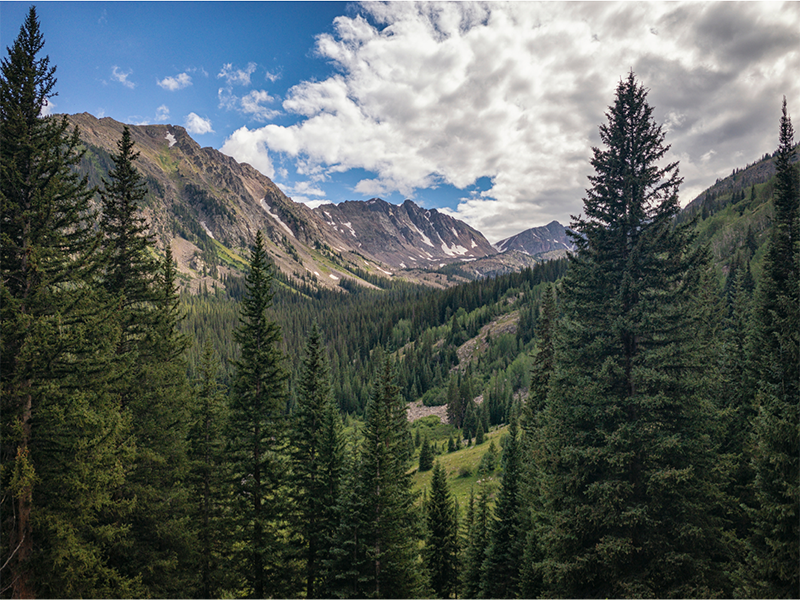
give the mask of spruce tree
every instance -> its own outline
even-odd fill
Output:
[[[138,588],[107,564],[107,552],[123,531],[119,520],[105,526],[103,520],[109,513],[119,517],[112,497],[124,479],[126,425],[108,388],[116,366],[113,353],[120,330],[111,308],[96,284],[99,238],[94,230],[95,216],[88,203],[93,192],[85,179],[74,174],[82,154],[77,129],[70,132],[66,117],[43,116],[56,82],[49,58],[40,56],[45,44],[33,6],[0,68],[0,347],[0,410],[2,414],[2,520],[0,561],[4,591],[14,597],[53,596],[124,596],[138,593]]]
[[[679,176],[677,164],[664,161],[668,148],[662,128],[654,122],[646,91],[631,74],[618,85],[615,99],[599,132],[604,148],[593,148],[591,185],[584,200],[584,215],[572,223],[577,252],[572,256],[561,294],[565,318],[557,337],[556,356],[544,413],[543,524],[539,541],[542,559],[534,569],[547,584],[546,594],[572,596],[692,596],[730,593],[717,461],[719,415],[707,382],[714,367],[712,327],[705,322],[699,291],[706,282],[708,254],[704,247],[692,248],[688,225],[677,225]]]
[[[791,162],[795,152],[792,126],[784,97],[776,157],[775,212],[772,235],[764,263],[763,273],[756,292],[751,353],[755,363],[753,371],[757,374],[752,466],[755,472],[755,495],[754,534],[751,541],[756,583],[750,593],[767,597],[792,597],[800,592],[800,469],[799,441],[800,369],[800,188],[797,169]]]
[[[503,476],[489,532],[489,541],[486,551],[486,557],[481,567],[481,598],[511,598],[517,596],[521,563],[525,537],[520,525],[521,507],[521,451],[516,418],[512,419],[503,449]]]
[[[197,531],[197,553],[199,568],[196,596],[206,598],[220,597],[226,590],[231,589],[230,565],[231,545],[229,541],[229,530],[230,488],[224,449],[224,434],[227,418],[227,400],[217,378],[219,364],[210,341],[207,337],[204,344],[196,387],[189,438],[190,484],[195,505],[192,520]]]
[[[434,461],[433,456],[433,452],[427,434],[423,440],[419,454],[418,469],[421,472],[432,470]]]
[[[475,504],[472,522],[464,548],[461,572],[461,591],[464,598],[481,598],[481,585],[483,578],[482,566],[485,560],[486,552],[490,539],[492,517],[490,505],[491,485],[487,479],[480,479],[479,484],[479,491],[477,500]]]
[[[148,235],[135,225],[136,218],[124,220],[130,227],[126,233],[105,231],[107,261],[103,279],[106,289],[116,300],[123,336],[117,347],[118,360],[122,366],[115,388],[126,416],[130,420],[135,454],[119,499],[132,505],[127,543],[118,545],[111,554],[112,563],[123,573],[141,580],[151,595],[160,597],[179,596],[193,585],[192,562],[195,529],[189,525],[192,511],[187,482],[189,471],[187,440],[190,422],[191,391],[189,386],[185,353],[190,340],[179,331],[183,316],[177,287],[177,273],[169,244],[160,262],[140,257],[155,250]],[[141,176],[131,163],[135,156],[130,139],[123,134],[111,179],[104,192],[104,211],[125,205],[134,213],[133,202],[127,202],[141,181]],[[123,237],[126,246],[137,250],[121,251]],[[113,282],[121,282],[122,288],[114,287]]]
[[[238,540],[238,559],[248,594],[261,598],[270,595],[285,595],[285,581],[281,578],[285,569],[282,519],[285,515],[285,472],[287,467],[284,408],[286,400],[286,373],[282,364],[283,356],[279,346],[281,339],[280,329],[271,316],[273,267],[267,262],[262,234],[259,230],[252,250],[246,280],[246,294],[241,301],[240,324],[233,336],[241,351],[240,358],[234,361],[235,373],[231,398],[228,438],[228,453],[234,487]]]
[[[445,470],[437,460],[433,468],[429,497],[426,506],[426,516],[427,532],[423,556],[430,580],[430,586],[436,598],[448,598],[456,596],[458,579],[458,522],[455,504],[448,488]]]
[[[327,362],[318,327],[315,322],[308,338],[290,436],[291,445],[292,491],[296,507],[293,519],[298,526],[302,547],[301,558],[305,565],[306,597],[318,597],[324,578],[324,566],[336,525],[336,512],[342,481],[344,442],[341,423],[332,400]]]
[[[416,495],[412,492],[406,451],[408,430],[405,407],[400,396],[390,358],[386,356],[382,361],[374,391],[368,403],[362,441],[346,501],[343,507],[333,567],[338,570],[335,594],[341,597],[407,598],[420,595],[422,583],[417,564],[419,519],[414,504]]]

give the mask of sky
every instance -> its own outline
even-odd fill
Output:
[[[591,169],[592,147],[600,144],[598,132],[619,82],[632,70],[642,86],[671,147],[666,159],[679,161],[684,182],[679,197],[684,206],[717,180],[777,149],[782,97],[800,124],[800,2],[574,2],[454,3],[370,2],[43,2],[37,5],[47,55],[58,70],[52,113],[87,113],[132,124],[166,123],[185,127],[196,141],[254,166],[296,201],[311,205],[379,197],[398,205],[408,198],[426,208],[436,208],[472,225],[493,242],[556,219],[566,226],[581,211]],[[4,57],[29,9],[30,2],[0,2],[0,39]]]

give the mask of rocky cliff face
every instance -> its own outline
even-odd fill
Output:
[[[333,230],[355,245],[362,252],[396,269],[437,268],[449,263],[473,260],[498,253],[483,235],[468,225],[436,210],[425,210],[409,200],[398,206],[390,204],[380,199],[373,199],[366,202],[347,201],[338,205],[326,204],[313,210]]]
[[[574,249],[574,245],[568,236],[566,228],[556,221],[554,221],[545,226],[532,228],[497,243],[495,247],[501,252],[517,251],[535,257],[547,259],[563,256],[569,251]]]

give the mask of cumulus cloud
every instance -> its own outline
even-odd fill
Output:
[[[293,125],[238,130],[226,142],[222,151],[273,173],[272,154],[293,160],[300,176],[317,177],[359,168],[373,174],[354,185],[354,193],[377,195],[398,192],[408,196],[421,189],[446,183],[466,191],[454,214],[496,240],[557,218],[564,224],[581,209],[592,146],[599,143],[597,132],[618,82],[632,69],[649,90],[656,120],[666,125],[674,157],[680,157],[684,178],[683,203],[738,164],[723,164],[740,149],[755,159],[775,145],[781,95],[800,102],[800,4],[736,3],[369,3],[362,4],[358,15],[336,17],[333,33],[318,36],[316,53],[337,71],[325,80],[302,82],[291,89],[282,107],[300,119]],[[228,64],[219,75],[230,82],[247,80],[254,70],[236,71]],[[471,195],[468,190],[480,178],[490,179],[490,188]]]
[[[169,119],[170,113],[169,109],[166,105],[162,105],[157,108],[156,113],[156,121],[166,121]]]
[[[192,134],[200,134],[213,133],[212,125],[210,120],[202,117],[193,112],[186,116],[185,125],[187,131]]]
[[[176,91],[192,85],[192,77],[185,72],[173,77],[169,76],[157,82],[160,87],[169,91]]]
[[[135,89],[136,84],[128,79],[132,73],[132,70],[128,70],[127,72],[123,72],[118,66],[112,66],[112,79],[120,83],[124,86],[130,89]]]
[[[265,122],[273,118],[279,114],[279,111],[269,108],[263,105],[275,102],[273,98],[266,91],[260,90],[261,91],[254,90],[245,95],[241,100],[241,111],[251,116],[257,120]]]
[[[256,63],[250,62],[244,70],[240,69],[234,69],[232,63],[228,63],[223,66],[217,77],[218,78],[224,79],[229,86],[238,85],[250,85],[250,80],[251,76],[255,71],[257,67]]]
[[[314,208],[331,202],[326,197],[326,193],[315,182],[309,181],[301,181],[284,187],[288,194],[295,202],[300,202],[312,208]]]
[[[221,152],[234,158],[240,162],[249,164],[268,177],[274,177],[275,171],[273,164],[265,145],[265,140],[262,132],[249,130],[243,126],[227,138],[220,150]]]

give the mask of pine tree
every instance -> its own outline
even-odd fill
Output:
[[[430,579],[430,585],[436,598],[448,598],[456,596],[458,579],[458,524],[456,508],[448,487],[444,468],[437,460],[433,468],[429,498],[426,504],[427,535],[423,556]]]
[[[382,363],[373,394],[368,402],[362,442],[347,498],[343,508],[333,566],[338,570],[335,594],[341,597],[409,598],[419,595],[422,583],[417,567],[418,519],[414,505],[415,495],[411,490],[411,480],[407,470],[406,441],[409,435],[405,408],[400,397],[390,358],[386,356]]]
[[[485,478],[479,481],[479,494],[474,509],[473,519],[465,546],[461,576],[462,580],[461,589],[463,596],[467,598],[477,598],[481,597],[482,568],[490,538],[490,530],[492,517],[490,504],[491,486]]]
[[[283,357],[278,346],[281,340],[280,328],[268,314],[272,303],[272,266],[267,263],[262,233],[258,231],[252,251],[246,281],[246,296],[241,300],[240,325],[233,336],[242,353],[234,363],[236,370],[231,399],[228,454],[235,488],[237,529],[240,533],[239,558],[248,593],[260,598],[269,595],[282,595],[283,545],[281,520],[284,516],[285,476],[286,469],[284,408],[286,397],[286,373],[282,365]]]
[[[797,171],[791,161],[794,154],[793,129],[784,97],[776,162],[776,181],[774,195],[775,214],[772,234],[756,294],[751,354],[756,362],[757,384],[752,464],[755,472],[756,511],[754,517],[754,534],[751,542],[757,582],[751,593],[771,597],[792,597],[800,592],[800,477],[799,434],[800,374],[800,184]]]
[[[555,339],[557,320],[557,307],[555,286],[550,284],[542,297],[540,313],[536,328],[536,348],[531,369],[531,383],[527,401],[524,407],[522,424],[523,434],[521,442],[523,456],[522,479],[520,509],[520,522],[525,535],[523,557],[520,575],[520,592],[523,597],[535,597],[540,596],[542,581],[534,566],[542,560],[539,543],[539,528],[542,524],[540,519],[542,510],[541,500],[542,466],[544,459],[543,455],[542,422],[550,381],[555,364]]]
[[[230,555],[232,550],[228,537],[228,511],[230,504],[230,493],[224,449],[224,435],[227,417],[227,401],[223,390],[217,380],[218,364],[210,339],[207,338],[204,345],[195,392],[195,400],[189,437],[190,482],[195,503],[193,521],[197,530],[199,572],[198,597],[209,598],[220,597],[224,590],[230,589]]]
[[[110,155],[115,167],[109,173],[110,181],[105,181],[100,193],[102,209],[100,228],[104,235],[104,243],[106,250],[107,270],[104,283],[109,292],[123,296],[122,305],[130,313],[136,304],[153,300],[153,281],[158,268],[150,251],[153,243],[148,231],[147,224],[140,211],[147,189],[143,179],[134,164],[140,154],[134,150],[134,144],[129,127],[124,126],[121,138],[117,143],[118,153]],[[135,335],[137,323],[126,323],[130,335]]]
[[[0,562],[5,593],[15,597],[52,596],[120,596],[134,594],[139,590],[107,564],[106,552],[122,532],[119,521],[104,527],[103,516],[117,511],[111,498],[124,479],[126,425],[109,390],[109,381],[116,367],[112,352],[119,336],[118,324],[94,277],[100,263],[97,251],[99,238],[93,229],[95,218],[88,202],[93,192],[74,171],[81,158],[78,130],[70,131],[66,117],[43,116],[56,82],[48,57],[39,57],[45,43],[33,6],[0,68],[0,277],[0,397],[2,416],[2,520]]]
[[[423,439],[419,454],[418,469],[421,472],[428,471],[433,468],[433,452],[427,434]]]
[[[520,443],[516,419],[512,419],[503,449],[503,476],[490,528],[486,557],[481,567],[481,596],[485,598],[511,598],[517,596],[520,569],[525,536],[520,526],[521,506],[521,466]]]
[[[296,507],[293,519],[298,525],[303,550],[301,557],[305,565],[306,597],[319,597],[320,586],[325,578],[323,568],[336,526],[336,507],[339,500],[343,463],[344,442],[341,423],[331,397],[328,366],[318,327],[315,322],[308,338],[299,387],[296,409],[291,430],[292,488]]]
[[[137,380],[136,390],[123,390],[123,399],[126,416],[130,421],[135,454],[118,501],[131,505],[132,510],[127,518],[129,527],[125,542],[115,546],[110,559],[119,571],[132,578],[139,578],[151,596],[164,597],[193,593],[198,582],[195,573],[196,530],[191,524],[193,507],[188,484],[189,473],[188,442],[192,396],[187,375],[186,349],[190,340],[179,331],[182,318],[176,280],[178,274],[168,245],[159,265],[153,286],[152,321],[135,347],[136,362],[133,367]]]
[[[572,257],[561,295],[566,320],[560,330],[543,423],[544,444],[543,519],[540,542],[542,561],[534,569],[549,586],[545,593],[570,596],[691,596],[729,593],[719,477],[716,461],[719,417],[707,382],[714,364],[711,327],[705,324],[699,292],[705,282],[708,261],[706,248],[692,249],[687,225],[675,225],[680,179],[676,163],[662,162],[669,148],[646,100],[646,91],[631,74],[617,86],[616,98],[599,130],[604,149],[593,148],[591,186],[584,201],[584,216],[572,222],[578,253]]]

